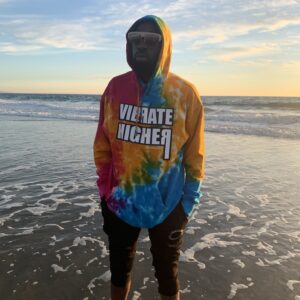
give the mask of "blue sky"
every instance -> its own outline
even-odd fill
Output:
[[[159,1],[155,0],[133,1],[104,1],[88,0],[84,1],[48,0],[41,1],[27,0],[0,0],[0,91],[17,92],[72,93],[87,93],[98,94],[102,92],[111,77],[129,70],[125,54],[125,34],[130,25],[138,18],[147,14],[155,14],[164,19],[171,29],[173,37],[173,52],[171,70],[196,84],[202,95],[258,95],[281,96],[300,96],[300,0],[221,0]]]

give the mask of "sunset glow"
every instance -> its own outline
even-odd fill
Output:
[[[155,14],[164,19],[170,26],[173,36],[173,53],[171,70],[196,84],[202,95],[294,96],[300,96],[300,4],[299,0],[213,1],[204,0],[176,1],[116,1],[48,1],[0,0],[0,24],[1,28],[0,39],[0,92],[57,93],[76,93],[101,94],[111,77],[130,70],[126,62],[125,47],[125,34],[130,25],[137,19],[146,14]]]

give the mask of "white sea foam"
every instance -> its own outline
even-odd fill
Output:
[[[25,210],[23,209],[19,210],[13,212],[7,216],[1,217],[0,220],[0,226],[2,226],[8,221],[12,219],[15,215],[20,213],[21,212]]]
[[[257,245],[257,249],[261,250],[265,250],[265,254],[266,253],[270,255],[275,255],[277,254],[275,250],[274,251],[273,246],[265,242],[258,242]]]
[[[241,217],[244,218],[247,216],[245,214],[241,213],[240,208],[231,204],[227,205],[229,206],[228,213],[237,217]]]
[[[266,267],[269,265],[267,264],[266,264],[259,258],[257,262],[255,263],[259,266],[262,267]]]
[[[245,264],[239,259],[235,259],[231,262],[235,263],[242,268],[246,267],[245,266]]]
[[[207,224],[207,221],[203,219],[196,219],[195,222],[199,224]]]
[[[140,300],[141,298],[141,293],[137,291],[133,291],[133,295],[132,300]]]
[[[86,267],[87,266],[97,260],[98,260],[98,257],[95,257],[91,259],[86,263]]]
[[[103,282],[108,282],[110,279],[111,273],[110,275],[110,270],[107,271],[100,276],[99,279],[105,281]]]
[[[72,265],[72,264],[68,266],[65,268],[63,268],[63,267],[56,264],[52,264],[51,266],[54,270],[55,273],[60,272],[66,272]]]
[[[222,212],[218,213],[208,213],[210,214],[206,217],[211,220],[212,220],[217,217],[219,216],[223,216],[225,214]]]
[[[105,272],[101,275],[92,279],[88,285],[88,288],[91,294],[93,294],[93,290],[91,289],[95,288],[95,282],[98,280],[100,280],[104,282],[108,282],[110,280],[111,274],[110,270],[109,270]]]
[[[50,194],[54,193],[55,190],[59,188],[58,187],[64,182],[62,181],[57,182],[44,184],[39,184],[37,185],[41,186],[42,190],[45,191],[45,192]]]
[[[230,293],[227,297],[227,299],[231,299],[234,298],[234,297],[239,289],[246,289],[249,287],[246,285],[242,284],[232,283],[231,285],[231,289]]]
[[[35,215],[40,216],[51,211],[53,211],[57,210],[58,204],[56,203],[52,205],[48,205],[40,204],[39,205],[34,207],[29,207],[25,209],[31,213],[31,214]]]
[[[188,287],[190,286],[186,287],[185,289],[181,289],[180,292],[182,294],[186,294],[191,293],[191,289]]]
[[[279,258],[274,260],[270,260],[266,258],[264,259],[267,264],[270,265],[280,265],[281,263],[286,261],[297,256],[300,256],[295,253],[291,253],[289,250],[287,255],[285,255],[279,256]]]
[[[278,221],[272,220],[268,221],[264,224],[266,225],[262,227],[257,231],[257,235],[259,236],[268,232],[269,227],[277,222]]]
[[[194,235],[196,230],[201,230],[201,227],[192,226],[188,226],[185,231],[186,234]]]
[[[31,169],[37,166],[37,164],[35,163],[30,163],[32,164],[24,165],[16,166],[5,169],[0,171],[0,175],[7,175],[15,173],[19,171],[22,171]]]
[[[209,201],[207,201],[206,204],[210,206],[215,206],[216,204],[216,202],[211,200]]]
[[[234,194],[239,197],[242,198],[243,198],[243,193],[245,189],[245,187],[243,186],[241,186],[234,189]]]
[[[234,234],[231,232],[227,232],[223,233],[220,232],[216,233],[212,233],[208,234],[201,238],[202,242],[198,242],[196,243],[191,247],[185,250],[180,252],[180,261],[187,262],[196,262],[198,266],[201,270],[205,268],[205,264],[201,262],[198,261],[195,257],[196,252],[200,251],[206,248],[220,247],[225,248],[229,246],[241,245],[241,242],[233,241],[227,241],[219,240],[221,239],[217,236],[231,236]]]
[[[0,207],[0,210],[10,209],[13,208],[20,207],[24,206],[24,203],[22,202],[14,202],[12,203],[3,204],[3,202]]]
[[[294,238],[299,242],[300,242],[300,231],[294,231],[296,232],[287,233],[287,235]]]
[[[98,204],[97,203],[93,203],[90,208],[88,212],[84,212],[80,213],[81,216],[89,218],[90,217],[94,216],[96,212],[98,212],[102,210],[100,209]]]
[[[255,196],[258,200],[260,202],[260,206],[262,207],[265,206],[270,203],[270,202],[269,198],[267,194],[263,194],[259,195],[255,195]]]
[[[56,238],[56,237],[54,234],[52,237],[51,235],[51,239],[54,241],[50,243],[49,242],[49,246],[54,246],[56,241],[57,241]]]
[[[82,236],[84,237],[76,237],[73,242],[73,244],[71,247],[78,247],[79,245],[84,246],[88,245],[87,244],[86,241],[88,241],[94,244],[95,243],[99,245],[102,249],[101,258],[108,256],[108,249],[106,248],[106,244],[102,241],[98,239],[90,237]],[[70,247],[64,247],[62,250],[69,250]]]
[[[180,251],[180,254],[179,261],[184,262],[186,262],[190,263],[192,262],[196,263],[199,268],[200,269],[202,270],[206,268],[206,265],[202,262],[198,261],[194,256],[194,255],[195,254],[190,251]]]
[[[242,251],[242,254],[246,256],[256,256],[256,255],[255,251]]]
[[[73,242],[73,246],[77,247],[79,245],[86,246],[86,241],[85,237],[76,237]]]
[[[30,229],[25,229],[25,230],[19,233],[14,234],[17,236],[24,235],[28,235],[33,234],[34,230],[34,228],[28,228]]]
[[[4,194],[0,196],[1,198],[1,204],[0,208],[4,206],[3,205],[15,198],[16,195],[14,194],[6,195]],[[7,190],[3,189],[0,188],[0,192],[1,191],[5,192]]]
[[[60,230],[64,230],[64,228],[58,224],[45,224],[42,226],[47,227],[47,226],[52,227],[56,227]]]
[[[145,236],[147,237],[141,238],[138,240],[143,243],[147,243],[151,241],[150,240],[149,236]]]
[[[296,284],[300,284],[300,281],[296,280],[289,280],[287,283],[288,288],[293,291],[294,289],[294,285]]]
[[[232,228],[231,229],[231,233],[233,233],[233,234],[237,231],[243,230],[245,227],[246,226],[236,226]]]

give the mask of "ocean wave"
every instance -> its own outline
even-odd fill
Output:
[[[23,117],[29,118],[42,119],[49,119],[64,120],[85,121],[98,121],[98,115],[94,115],[72,114],[55,114],[48,112],[35,112],[15,111],[1,111],[0,109],[0,115],[6,116]]]
[[[265,126],[258,124],[239,123],[221,122],[206,122],[205,131],[212,132],[241,135],[248,135],[261,136],[277,138],[300,139],[300,128],[297,129],[284,126]]]
[[[53,101],[66,102],[64,101],[71,102],[77,102],[86,101],[95,102],[99,102],[100,96],[101,95],[97,95],[75,94],[32,94],[4,93],[0,93],[0,100],[11,100],[24,101],[32,101],[30,100],[39,101]]]
[[[278,137],[300,139],[300,98],[266,97],[202,97],[204,103],[205,111],[206,131],[238,134]],[[20,117],[30,120],[34,119],[45,120],[51,119],[60,120],[91,121],[98,121],[99,111],[99,96],[95,95],[66,95],[44,94],[0,94],[0,116],[13,117],[17,119]]]
[[[290,110],[300,110],[300,97],[239,97],[207,96],[202,97],[204,105],[209,106],[221,106],[244,107],[249,107],[259,109],[266,108],[279,110],[283,109]]]

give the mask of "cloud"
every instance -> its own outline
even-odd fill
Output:
[[[210,55],[211,58],[220,61],[224,61],[226,62],[231,61],[237,58],[251,57],[269,53],[272,53],[279,50],[278,46],[277,46],[273,44],[266,44],[262,45],[253,47],[233,47],[221,49],[215,52],[214,54]]]
[[[292,60],[288,61],[284,63],[283,62],[283,67],[290,70],[297,71],[299,72],[300,68],[300,60]]]
[[[266,24],[262,24],[262,29],[264,29],[268,31],[274,31],[290,26],[296,25],[300,25],[300,18],[294,18],[290,19],[284,19],[278,20],[272,23]]]
[[[23,31],[16,33],[16,37],[20,39],[26,40],[32,43],[40,46],[57,48],[62,49],[69,49],[86,50],[95,49],[96,45],[95,41],[91,40],[87,31],[84,25],[76,23],[71,24],[49,24],[42,26],[37,30],[33,30]]]
[[[292,6],[296,6],[300,3],[296,0],[253,0],[251,1],[241,1],[242,5],[239,5],[239,3],[236,3],[236,7],[242,11],[251,11],[266,10],[273,10],[280,9],[289,8]]]
[[[193,40],[192,48],[197,49],[207,44],[215,44],[223,42],[233,37],[243,35],[248,33],[251,31],[259,28],[259,25],[255,24],[241,24],[221,23],[213,24],[204,26],[201,28],[190,30],[175,32],[173,35],[173,39],[176,43],[182,40]]]
[[[299,2],[295,0],[270,0],[272,1],[268,1],[268,5],[272,7],[281,7],[297,5],[299,4]]]
[[[272,34],[282,29],[300,25],[299,10],[296,5],[300,2],[293,0],[254,0],[250,1],[240,0],[229,1],[219,0],[214,1],[202,0],[179,0],[175,1],[143,0],[135,2],[127,0],[119,2],[104,0],[99,2],[95,1],[88,1],[80,10],[80,15],[63,17],[48,15],[0,15],[0,26],[2,31],[0,35],[0,43],[11,43],[15,46],[3,47],[9,53],[22,52],[26,49],[52,49],[78,50],[82,51],[108,49],[119,49],[125,42],[124,35],[130,25],[138,18],[146,14],[156,14],[165,19],[172,28],[174,41],[178,46],[175,51],[186,49],[182,47],[181,42],[189,41],[190,49],[197,51],[203,47],[217,45],[221,43],[228,47],[228,42],[235,38],[252,34],[265,35],[267,41],[272,39]],[[1,3],[13,0],[0,0]]]
[[[241,66],[254,67],[264,67],[272,65],[275,63],[278,64],[278,63],[271,59],[264,59],[256,58],[256,57],[251,60],[246,60],[248,59],[236,62]]]
[[[101,9],[101,15],[108,17],[114,20],[122,20],[126,22],[126,24],[134,22],[137,19],[145,15],[153,14],[169,20],[172,19],[185,19],[198,14],[200,5],[206,1],[200,0],[188,0],[190,1],[183,0],[167,1],[153,0],[131,1],[126,1],[110,1],[104,6],[102,2],[99,3],[86,9],[87,12],[93,12]]]
[[[45,49],[50,48],[59,49],[82,50],[99,50],[108,48],[112,50],[113,46],[111,40],[103,35],[103,30],[99,29],[100,23],[96,23],[94,19],[84,18],[75,21],[43,20],[36,16],[29,20],[26,18],[15,19],[5,23],[9,29],[6,33],[13,42],[6,43],[2,43],[1,51],[7,53],[28,52],[31,48],[34,52],[39,49]]]
[[[300,25],[300,18],[296,19],[284,19],[273,21],[266,21],[258,23],[246,23],[234,24],[229,22],[209,25],[201,28],[190,30],[180,31],[173,33],[173,39],[175,42],[179,42],[182,40],[193,40],[192,45],[192,49],[196,49],[200,48],[204,45],[211,44],[216,44],[221,43],[232,38],[248,34],[253,31],[262,32],[269,32],[278,30],[289,26],[296,25]]]
[[[164,17],[170,19],[179,18],[183,18],[187,19],[193,17],[193,18],[198,16],[196,15],[199,15],[199,9],[204,3],[204,1],[198,0],[188,0],[190,1],[183,0],[180,0],[176,1],[172,1],[162,9],[161,8],[159,13],[161,17]]]
[[[42,48],[41,46],[27,45],[21,45],[10,43],[0,43],[0,53],[7,53],[30,52],[31,52],[43,49]]]

